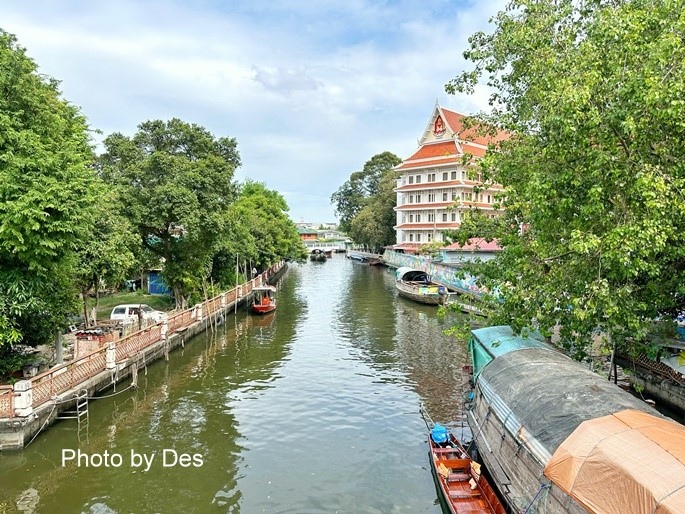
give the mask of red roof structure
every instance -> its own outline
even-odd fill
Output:
[[[442,107],[436,103],[433,112],[415,151],[394,169],[399,173],[397,188],[397,222],[395,227],[398,243],[395,248],[411,251],[428,242],[443,240],[442,230],[458,228],[461,218],[460,210],[475,208],[491,211],[493,215],[498,215],[494,207],[496,195],[502,191],[501,186],[491,184],[484,188],[482,184],[467,172],[470,166],[469,160],[482,158],[487,151],[510,137],[508,133],[479,125],[464,115]]]

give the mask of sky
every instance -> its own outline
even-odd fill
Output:
[[[404,159],[413,153],[436,104],[466,114],[487,110],[487,89],[480,86],[472,96],[445,94],[444,84],[470,66],[462,57],[470,35],[480,30],[491,32],[490,18],[505,6],[505,0],[482,1],[426,0],[169,0],[149,1],[3,0],[0,4],[0,28],[15,35],[42,72],[60,81],[63,98],[80,107],[94,133],[95,145],[114,131],[132,136],[142,121],[176,118],[205,127],[216,137],[236,137],[242,162],[234,178],[261,182],[284,195],[293,222],[336,223],[331,195],[372,157],[387,150]]]

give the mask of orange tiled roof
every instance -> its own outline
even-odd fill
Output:
[[[429,160],[414,162],[404,162],[394,169],[400,170],[442,165],[457,164],[457,155],[449,157],[436,158]]]
[[[482,238],[470,238],[464,246],[457,243],[453,243],[444,249],[450,250],[473,251],[501,251],[502,247],[499,246],[498,241],[494,240],[489,242]]]
[[[478,126],[476,126],[465,129],[463,121],[466,116],[451,110],[445,108],[441,108],[443,114],[446,122],[453,132],[458,134],[459,141],[470,141],[477,144],[485,146],[489,144],[509,139],[510,135],[506,132],[500,131],[494,136],[484,135],[479,134]]]
[[[454,141],[447,141],[443,142],[426,144],[422,146],[411,156],[404,161],[411,161],[421,159],[429,159],[437,157],[445,158],[446,157],[455,156],[455,157],[459,155],[456,145]]]

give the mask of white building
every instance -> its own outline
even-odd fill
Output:
[[[443,230],[458,228],[463,211],[473,207],[478,207],[494,216],[500,213],[493,208],[496,194],[502,191],[502,186],[494,185],[475,194],[474,187],[483,186],[477,177],[469,177],[467,170],[468,164],[464,165],[464,158],[470,156],[475,160],[484,156],[489,144],[506,139],[507,135],[501,132],[494,137],[486,137],[478,134],[474,128],[466,129],[463,124],[464,115],[441,107],[437,103],[420,140],[418,149],[394,169],[400,173],[396,190],[397,194],[396,207],[397,219],[395,228],[397,236],[396,250],[414,252],[423,244],[435,241],[444,241]]]

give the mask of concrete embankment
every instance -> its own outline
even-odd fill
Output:
[[[168,320],[144,329],[112,343],[75,361],[55,367],[32,379],[19,381],[1,398],[0,437],[0,451],[21,449],[31,442],[36,435],[64,415],[78,417],[78,412],[87,401],[129,379],[136,383],[138,370],[156,360],[168,357],[170,351],[182,346],[194,336],[219,324],[240,305],[250,299],[252,289],[264,283],[275,283],[288,266],[284,263],[279,263],[251,281],[185,311],[170,316]]]

